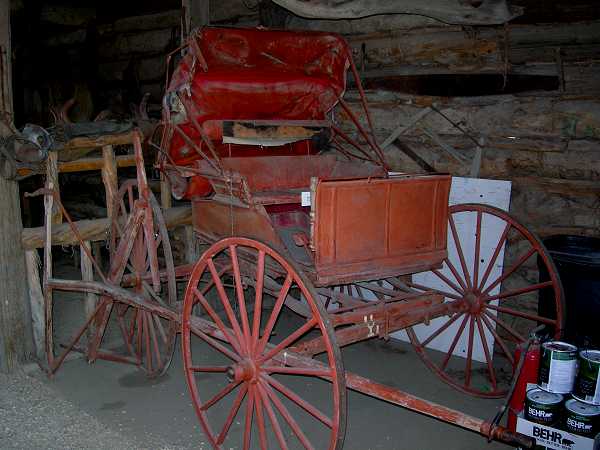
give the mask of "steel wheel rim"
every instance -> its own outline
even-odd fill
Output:
[[[113,313],[127,351],[137,362],[138,367],[144,371],[148,377],[159,377],[167,371],[173,358],[177,331],[177,325],[143,309],[117,304]],[[162,274],[162,285],[159,292],[152,293],[152,282],[147,260],[150,249],[142,225],[136,236],[136,242],[128,258],[130,268],[121,280],[113,280],[125,284],[126,277],[136,271],[140,274],[132,287],[130,282],[126,286],[144,295],[150,303],[161,303],[167,307],[174,308],[177,298],[176,283],[173,258],[167,227],[159,205],[153,194],[149,191],[147,210],[152,212],[153,229],[152,233],[161,251],[158,269]],[[111,242],[110,246],[111,264],[124,226],[119,223],[119,217],[127,218],[138,204],[138,197],[134,191],[138,188],[137,180],[127,180],[121,186],[115,199],[114,214],[111,226]]]
[[[266,448],[267,433],[260,430],[270,426],[273,430],[272,436],[278,448],[287,448],[287,439],[283,439],[282,428],[286,429],[292,443],[303,448],[318,448],[341,449],[345,433],[346,397],[342,360],[333,330],[312,286],[291,262],[266,245],[254,240],[243,238],[226,238],[211,246],[202,256],[194,267],[186,289],[182,319],[182,347],[185,375],[195,411],[205,433],[214,448],[221,448],[231,431],[231,423],[237,418],[244,423],[242,436],[244,448],[250,448],[252,438],[260,440],[260,448]],[[226,330],[217,344],[224,344],[231,353],[229,366],[202,368],[202,371],[219,372],[230,377],[225,389],[203,402],[196,376],[200,369],[192,360],[192,336],[207,342],[207,336],[200,336],[193,328],[191,316],[194,306],[198,305],[207,314],[206,302],[198,296],[200,278],[209,272],[214,287],[216,269],[213,258],[225,251],[232,255],[230,268],[234,282],[233,292],[227,298],[231,305],[237,305],[239,314],[233,321],[225,311],[223,322],[218,324],[214,308],[208,319],[220,330]],[[318,407],[303,399],[283,382],[287,375],[299,376],[291,366],[284,364],[276,368],[275,359],[294,343],[293,335],[299,335],[303,328],[316,330],[327,343],[326,361],[329,365],[327,378],[330,382],[331,400],[329,415],[320,411]],[[274,324],[280,320],[285,298],[295,286],[304,294],[311,313],[303,325],[287,335],[278,343],[272,342],[271,334],[275,329]],[[264,260],[270,258],[287,270],[286,279],[276,299],[272,310],[263,318],[266,288],[258,279],[267,280]],[[244,271],[237,263],[237,269],[233,269],[235,258],[240,262],[239,254],[249,248],[257,252],[257,265],[253,268],[255,292],[253,299],[243,295],[241,300],[237,293]],[[298,424],[290,406],[307,411],[329,436],[327,446],[315,445]],[[230,393],[236,395],[226,420],[217,423],[209,417],[210,409]],[[308,380],[323,376],[307,367],[298,368]],[[257,322],[255,313],[247,314],[250,309],[262,311]],[[219,295],[219,300],[224,304],[223,298]],[[214,343],[208,348],[215,349]],[[315,408],[311,413],[308,408]]]
[[[543,289],[553,289],[552,298],[556,319],[547,324],[552,330],[552,337],[560,338],[564,321],[564,295],[558,274],[553,262],[543,244],[533,233],[505,212],[497,208],[479,204],[466,204],[449,207],[449,218],[451,231],[449,239],[456,239],[457,235],[454,217],[462,213],[476,213],[476,235],[473,266],[467,267],[464,255],[465,249],[458,245],[459,261],[449,266],[447,259],[444,264],[451,269],[452,277],[446,276],[446,291],[454,297],[446,301],[459,302],[463,307],[459,312],[451,315],[443,324],[441,333],[431,332],[426,339],[420,340],[412,327],[407,328],[408,335],[417,353],[428,367],[445,382],[463,393],[486,398],[498,398],[506,395],[508,387],[500,387],[494,363],[494,347],[498,348],[497,354],[507,359],[514,371],[515,366],[514,355],[502,334],[510,337],[513,345],[528,338],[503,320],[500,314],[520,320],[525,320],[532,324],[531,329],[535,328],[542,317],[503,306],[493,307],[492,302],[498,300],[514,300],[521,296],[539,292]],[[544,283],[534,283],[522,289],[531,289],[518,294],[519,289],[505,290],[495,295],[489,295],[496,287],[502,285],[526,263],[536,256],[543,262],[551,280]],[[504,267],[500,279],[490,279],[490,274],[496,261],[494,257],[499,248],[507,241],[509,233],[514,230],[529,244],[529,250],[519,257],[516,262]],[[481,242],[481,228],[485,215],[496,217],[504,222],[503,232],[485,269],[481,270],[478,250]],[[489,387],[484,390],[471,385],[471,374],[474,370],[472,352],[477,339],[481,345],[485,357],[484,370]],[[464,381],[447,372],[449,359],[463,335],[467,338],[467,356],[464,369]],[[430,357],[431,351],[424,347],[444,333],[454,333],[449,328],[458,323],[458,329],[442,362],[438,363]],[[489,345],[488,339],[490,334],[494,340],[494,346]],[[423,286],[411,286],[423,290]],[[501,280],[509,271],[509,275]],[[533,252],[526,258],[529,252]]]

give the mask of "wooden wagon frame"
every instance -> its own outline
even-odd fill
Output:
[[[169,140],[183,131],[166,102],[158,167],[173,180],[173,191],[197,177],[210,186],[210,195],[192,197],[193,230],[204,251],[195,264],[175,266],[168,234],[160,208],[148,186],[142,153],[142,136],[134,136],[137,177],[122,184],[114,204],[110,238],[110,265],[107,274],[95,263],[98,281],[63,280],[53,277],[50,270],[45,277],[48,371],[53,374],[90,328],[94,331],[84,350],[90,363],[99,358],[137,365],[150,376],[160,376],[169,368],[178,332],[181,336],[185,375],[196,414],[213,448],[223,448],[232,432],[242,432],[243,448],[260,447],[343,448],[346,424],[346,389],[352,389],[517,446],[532,447],[532,440],[493,423],[467,415],[344,370],[340,347],[371,338],[389,339],[390,334],[405,329],[414,348],[428,366],[446,382],[465,393],[486,397],[502,397],[507,389],[497,378],[496,358],[503,357],[511,371],[516,368],[515,351],[527,336],[503,319],[503,315],[527,321],[532,329],[543,323],[554,337],[561,333],[564,310],[561,285],[552,262],[539,239],[504,211],[482,204],[448,206],[451,176],[442,174],[390,174],[383,153],[376,143],[365,96],[350,54],[346,56],[360,94],[367,129],[340,96],[338,103],[356,129],[356,140],[334,120],[210,119],[210,123],[195,122],[189,87],[170,83],[165,99],[174,94],[200,140],[183,139],[201,157],[186,165],[177,164],[168,154]],[[250,139],[264,138],[303,142],[323,134],[342,155],[316,154],[233,156],[219,154],[206,130],[208,125],[220,127],[221,133],[248,145]],[[100,294],[97,306],[57,358],[53,353],[51,309],[53,289]],[[316,383],[321,379],[328,382],[319,406],[297,394],[286,380]],[[551,306],[554,315],[546,316],[497,302],[531,295]],[[502,232],[485,262],[479,257],[485,220],[500,221]],[[473,257],[467,259],[456,221],[465,214],[475,219]],[[510,280],[536,256],[546,276],[516,287]],[[198,43],[202,38],[202,30],[190,40],[189,66],[210,73],[210,67]],[[474,385],[473,347],[480,340],[485,354],[484,369],[488,383],[485,387]],[[462,374],[451,374],[446,368],[463,333],[468,344]],[[524,248],[499,276],[490,276],[508,241]],[[410,274],[429,270],[446,285],[445,290],[417,284]],[[102,341],[110,325],[119,331],[123,345],[119,350],[105,348]],[[430,351],[427,345],[447,331],[454,334],[446,353]],[[423,339],[413,331],[415,324],[428,324],[439,317],[446,319]],[[51,220],[46,223],[45,263],[51,265]],[[314,429],[303,430],[293,412],[314,419]],[[226,397],[231,403],[224,418],[212,412]],[[221,376],[213,394],[205,394],[207,379]],[[183,300],[178,300],[176,280],[188,280]],[[447,241],[452,240],[459,261],[450,261]],[[53,190],[44,189],[47,204],[53,201]],[[234,427],[235,418],[244,411],[244,420]],[[211,351],[219,362],[203,359]],[[75,235],[78,230],[64,211]]]

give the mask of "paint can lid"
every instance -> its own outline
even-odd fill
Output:
[[[565,342],[559,341],[550,341],[543,344],[543,348],[549,350],[557,352],[572,352],[577,351],[577,347],[571,344]]]
[[[580,355],[581,359],[583,359],[596,363],[600,363],[600,350],[597,350],[585,349],[580,351]]]
[[[539,388],[533,388],[527,392],[527,399],[534,402],[545,405],[550,405],[557,404],[562,402],[564,398],[561,394],[548,392],[543,390]]]
[[[569,399],[565,404],[565,409],[576,414],[584,416],[595,416],[600,415],[600,405],[594,405],[582,402],[575,399]]]

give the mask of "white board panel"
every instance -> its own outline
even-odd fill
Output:
[[[450,194],[450,204],[473,203],[484,203],[508,211],[510,202],[511,183],[507,181],[453,177]],[[454,217],[465,260],[467,270],[472,278],[474,268],[474,261],[476,234],[476,213],[460,213]],[[478,262],[480,277],[490,261],[504,228],[504,222],[494,217],[484,215],[482,222],[480,257]],[[430,343],[428,347],[444,352],[450,349],[452,341],[459,330],[462,320],[460,318]],[[413,282],[422,285],[452,293],[453,289],[430,271],[413,275]],[[448,321],[447,316],[430,321],[430,325],[419,325],[412,328],[420,339],[423,340]],[[449,259],[461,274],[462,270],[456,246],[449,227],[448,232],[448,245]],[[468,322],[453,352],[457,356],[466,357],[468,341]],[[503,246],[493,267],[485,287],[501,275],[504,256],[504,246]],[[483,345],[476,331],[474,343],[473,360],[485,362]],[[489,352],[493,353],[493,335],[485,328]],[[445,263],[440,272],[452,281],[456,280]],[[408,341],[407,333],[403,331],[392,334],[396,338]],[[491,296],[498,293],[500,289],[500,284],[490,291]]]

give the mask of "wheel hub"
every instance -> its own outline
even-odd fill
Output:
[[[481,293],[471,290],[466,293],[464,297],[467,311],[473,314],[479,314],[484,309],[485,305],[485,301],[484,297]]]
[[[249,359],[245,359],[231,366],[227,370],[227,376],[230,382],[237,382],[250,381],[254,383],[258,381],[259,370],[255,363]]]

